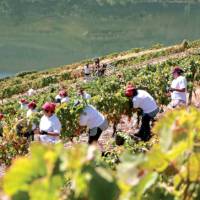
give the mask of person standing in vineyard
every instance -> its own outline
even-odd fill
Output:
[[[40,141],[44,143],[55,143],[59,142],[59,138],[61,130],[61,124],[58,118],[55,114],[55,107],[56,107],[54,103],[52,103],[46,102],[42,107],[44,115],[43,116],[40,121],[39,130],[37,129],[35,132],[35,134],[40,134]]]
[[[97,77],[101,76],[101,69],[100,60],[101,59],[97,58],[95,59],[94,60],[94,65],[93,69],[94,67],[95,74]]]
[[[83,68],[84,77],[86,81],[88,81],[90,77],[90,68],[88,62]]]
[[[171,84],[171,88],[169,90],[171,97],[171,102],[168,106],[168,108],[177,108],[175,107],[186,105],[186,99],[187,85],[187,81],[185,77],[183,75],[182,77],[183,71],[180,67],[175,67],[172,72],[174,80],[173,80]]]
[[[134,87],[134,86],[130,84],[126,87],[125,94],[126,96],[132,100],[132,104],[133,108],[138,109],[138,108],[142,110],[142,123],[138,133],[133,136],[139,137],[139,138],[144,141],[148,141],[150,139],[151,133],[150,125],[150,121],[152,121],[159,111],[159,109],[153,97],[147,92],[143,90],[140,90]]]
[[[108,127],[108,122],[102,114],[95,108],[91,105],[87,105],[83,111],[80,116],[80,118],[79,122],[80,126],[87,126],[89,129],[89,134],[88,132],[89,137],[88,139],[88,143],[91,144],[94,142],[97,142],[103,131],[105,131]]]
[[[100,76],[104,76],[105,73],[107,68],[107,64],[105,63],[101,66],[100,71]]]

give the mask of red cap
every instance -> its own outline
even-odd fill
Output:
[[[4,116],[1,112],[0,115],[0,120],[4,118]]]
[[[46,102],[42,107],[43,110],[54,112],[56,107],[56,105],[55,104],[50,102]]]
[[[68,95],[66,91],[65,90],[61,90],[59,93],[60,96],[62,97],[66,97]]]
[[[125,96],[130,97],[134,96],[133,95],[133,91],[136,89],[135,86],[132,85],[128,85],[126,88],[125,92]]]
[[[28,106],[29,109],[34,109],[36,107],[36,103],[33,101],[29,103]]]
[[[19,101],[24,104],[28,104],[28,101],[25,99],[23,98]]]
[[[183,73],[183,71],[179,66],[175,66],[177,67],[174,67],[172,73]]]

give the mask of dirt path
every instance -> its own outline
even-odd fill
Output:
[[[174,50],[182,47],[180,46],[182,45],[175,45],[173,46],[165,47],[157,49],[144,50],[144,51],[139,52],[135,53],[137,52],[128,53],[124,55],[120,55],[120,54],[115,57],[106,59],[102,59],[101,62],[102,63],[111,64],[118,61],[126,60],[132,58],[136,58],[146,55],[154,53],[163,52],[161,51],[166,51],[174,49]],[[83,66],[79,66],[75,69],[78,70],[82,70]]]
[[[200,49],[200,48],[195,48],[197,49],[189,49],[183,52],[177,53],[175,53],[171,55],[158,57],[158,58],[151,59],[143,62],[142,63],[129,66],[130,67],[136,68],[145,67],[147,65],[151,65],[160,64],[168,60],[173,59],[181,59],[190,55],[197,53],[199,53]]]
[[[125,60],[135,57],[137,57],[135,58],[149,54],[156,53],[169,50],[179,48],[182,46],[180,45],[174,45],[174,46],[159,48],[161,49],[155,49],[147,50],[136,53],[135,52],[124,55],[120,55],[116,57],[115,57],[112,59],[106,59],[102,60],[103,64],[104,62],[107,63],[111,63],[123,60]]]

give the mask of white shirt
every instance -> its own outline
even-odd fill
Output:
[[[149,113],[157,109],[157,105],[153,97],[147,92],[143,90],[137,90],[138,92],[137,96],[133,97],[132,102],[133,100],[133,107],[136,108],[140,108],[142,109],[144,113]]]
[[[69,97],[65,97],[61,99],[61,103],[68,103],[70,99]]]
[[[79,124],[82,126],[86,126],[90,129],[98,127],[104,123],[105,119],[105,117],[97,110],[91,105],[89,105],[82,111],[84,112],[80,115],[80,119]]]
[[[90,68],[86,66],[84,66],[84,74],[90,74]]]
[[[187,89],[187,82],[185,77],[183,76],[178,76],[177,78],[172,81],[171,88],[180,89],[185,89],[183,88]],[[184,92],[173,91],[171,94],[171,99],[174,100],[182,100],[186,102],[186,91]]]
[[[45,115],[41,118],[39,128],[40,126],[40,131],[52,132],[60,134],[61,130],[61,124],[57,116],[55,114],[50,117],[45,116]],[[59,141],[59,138],[57,137],[46,135],[40,135],[40,140],[43,142],[55,143]]]
[[[27,114],[27,118],[29,118],[32,114],[33,113],[38,112],[34,109],[35,110],[29,109],[28,108]]]
[[[86,100],[91,98],[91,95],[86,92],[84,92],[81,96],[84,98],[82,99],[86,99]]]

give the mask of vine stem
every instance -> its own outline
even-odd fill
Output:
[[[113,138],[116,134],[117,130],[117,122],[114,122],[113,125],[113,132],[112,136]]]

